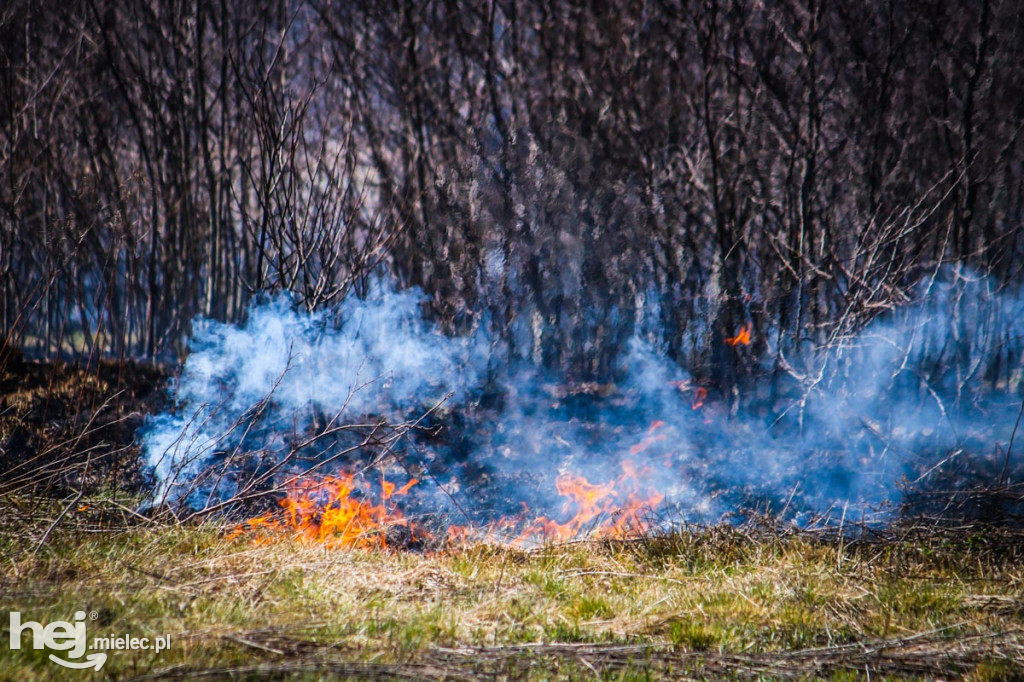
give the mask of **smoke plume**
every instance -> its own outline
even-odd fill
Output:
[[[773,353],[775,330],[749,328],[744,331],[765,341],[759,368],[733,391],[702,383],[662,354],[649,327],[638,328],[605,382],[576,382],[523,359],[503,357],[504,341],[480,329],[466,336],[447,335],[427,319],[424,294],[378,282],[364,297],[352,295],[336,308],[312,314],[298,311],[285,296],[255,305],[241,326],[198,320],[186,365],[170,388],[174,408],[148,422],[143,445],[154,479],[154,503],[192,510],[217,509],[269,497],[286,480],[305,474],[385,468],[422,481],[409,496],[414,512],[463,524],[485,524],[529,505],[532,515],[556,516],[563,500],[556,489],[557,476],[571,473],[597,484],[629,475],[635,494],[656,491],[655,528],[770,512],[799,523],[828,518],[886,519],[913,491],[1010,482],[1019,458],[1008,451],[1020,405],[1022,366],[1017,350],[1024,328],[1021,298],[961,271],[950,271],[917,287],[914,303],[885,313],[857,330],[838,325],[825,343],[808,344],[798,358]],[[728,329],[730,354],[754,353],[746,338]]]

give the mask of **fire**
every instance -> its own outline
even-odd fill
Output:
[[[654,433],[666,424],[660,420],[656,420],[651,423],[645,438],[640,442],[630,447],[630,451],[632,455],[636,455],[642,452],[655,443],[665,439],[665,435]]]
[[[527,526],[512,543],[520,545],[542,541],[564,542],[584,536],[599,538],[616,538],[647,531],[650,527],[650,514],[664,498],[660,493],[651,488],[640,494],[640,479],[649,477],[649,467],[636,467],[630,459],[621,463],[623,472],[616,480],[601,484],[593,484],[581,475],[561,474],[555,481],[556,489],[561,496],[567,498],[562,507],[562,514],[573,514],[568,520],[561,522],[541,516]]]
[[[396,500],[409,494],[419,481],[412,479],[399,488],[392,481],[380,480],[379,492],[354,474],[339,474],[318,478],[299,478],[292,482],[280,504],[281,510],[253,518],[235,528],[230,537],[256,531],[255,542],[266,542],[269,535],[289,534],[303,541],[323,544],[330,547],[375,549],[387,547],[396,527],[405,529],[404,537],[414,539],[431,537],[430,533],[412,523],[404,516]],[[662,494],[646,483],[652,476],[651,468],[626,460],[621,462],[622,473],[615,479],[596,484],[579,474],[564,472],[554,480],[555,490],[564,499],[559,516],[565,520],[533,515],[525,503],[520,513],[502,517],[482,527],[452,525],[447,528],[447,540],[450,547],[472,543],[509,543],[520,546],[552,542],[564,542],[583,537],[600,538],[619,538],[651,531],[651,514],[663,499]],[[644,439],[631,449],[635,455],[666,436],[658,431],[666,424],[657,420],[652,422]]]
[[[747,345],[751,344],[751,336],[753,329],[753,324],[749,321],[745,323],[736,336],[724,339],[725,343],[730,346]]]
[[[353,474],[327,475],[320,480],[309,478],[297,479],[290,485],[285,498],[280,501],[281,512],[267,514],[251,519],[235,529],[231,536],[236,536],[244,532],[257,530],[275,533],[290,533],[305,541],[321,543],[333,547],[356,548],[378,548],[387,546],[388,531],[397,527],[406,527],[415,535],[424,535],[422,530],[412,527],[395,503],[387,503],[394,498],[406,495],[419,481],[412,479],[396,491],[394,483],[382,480],[380,502],[374,503],[369,492],[369,486],[358,482]]]
[[[707,396],[707,390],[703,387],[698,387],[694,392],[693,400],[691,405],[691,409],[694,410],[700,409],[705,403]]]
[[[466,525],[450,525],[447,530],[447,541],[450,546],[456,546],[476,543],[487,544],[502,544],[507,543],[509,538],[514,536],[523,525],[529,512],[528,506],[523,502],[523,509],[520,514],[503,517],[488,524],[483,528]]]

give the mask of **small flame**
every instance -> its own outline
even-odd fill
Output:
[[[418,481],[413,478],[396,491],[394,483],[381,481],[381,503],[373,503],[367,485],[361,485],[353,474],[342,474],[335,476],[326,476],[319,480],[310,478],[296,479],[289,488],[286,497],[280,501],[283,512],[266,514],[249,520],[234,530],[229,537],[234,537],[248,531],[259,530],[274,533],[291,533],[303,540],[320,543],[334,547],[357,548],[378,548],[387,546],[387,536],[390,529],[401,526],[409,528],[416,535],[424,535],[423,531],[413,528],[396,505],[383,503],[397,496],[405,496]]]
[[[725,343],[730,346],[749,345],[751,342],[751,336],[753,329],[753,324],[749,321],[745,323],[736,336],[724,339]]]
[[[707,396],[707,390],[703,387],[699,387],[694,391],[693,400],[691,406],[692,410],[700,409],[705,403]]]
[[[640,494],[640,479],[650,477],[649,467],[637,467],[630,459],[621,463],[623,473],[616,479],[603,484],[590,483],[584,476],[562,473],[555,482],[559,495],[567,498],[562,508],[562,514],[576,513],[566,521],[561,523],[543,516],[539,517],[525,528],[512,544],[520,545],[544,541],[565,542],[585,535],[597,538],[620,538],[632,533],[642,533],[650,530],[649,514],[663,500],[663,494],[649,488],[644,495]]]
[[[651,423],[645,438],[640,442],[630,447],[630,451],[632,455],[636,455],[644,451],[656,442],[664,440],[665,434],[655,434],[656,431],[665,425],[665,421],[656,420]]]

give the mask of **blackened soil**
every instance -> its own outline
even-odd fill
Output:
[[[16,354],[8,354],[0,365],[0,493],[30,492],[36,495],[62,497],[74,492],[93,493],[105,489],[139,491],[145,486],[137,434],[146,416],[158,412],[166,401],[164,388],[169,370],[158,366],[131,362],[101,361],[88,368],[63,362],[26,361]]]

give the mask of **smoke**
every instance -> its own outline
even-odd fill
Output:
[[[956,272],[921,285],[916,301],[792,358],[778,358],[781,369],[748,378],[734,394],[700,384],[683,368],[672,363],[651,340],[651,315],[644,316],[606,383],[576,383],[527,360],[502,356],[507,344],[481,330],[467,336],[447,336],[424,317],[424,294],[377,282],[364,297],[351,296],[335,309],[311,314],[298,311],[285,296],[254,306],[242,326],[199,320],[185,367],[171,389],[173,409],[148,421],[143,447],[154,478],[154,502],[196,510],[264,496],[288,478],[313,470],[323,473],[378,465],[424,480],[409,504],[422,514],[459,515],[458,523],[486,523],[528,505],[534,514],[556,515],[563,501],[553,485],[559,474],[573,473],[599,484],[632,472],[634,491],[657,491],[657,526],[718,520],[758,512],[777,514],[801,524],[823,517],[887,518],[908,492],[931,486],[963,488],[1017,469],[1005,453],[1021,400],[1023,311],[1019,296],[994,290],[987,280]],[[771,338],[775,330],[754,328],[753,334]],[[739,344],[730,353],[752,353],[751,347]]]
[[[448,397],[455,403],[464,402],[468,388],[477,384],[482,355],[474,339],[445,337],[423,319],[420,308],[425,297],[417,290],[398,292],[381,282],[372,285],[366,298],[348,297],[337,310],[314,313],[298,312],[285,295],[252,307],[244,326],[198,320],[191,351],[179,378],[172,385],[173,410],[150,421],[145,428],[144,451],[155,477],[155,501],[208,506],[240,492],[236,470],[255,465],[253,461],[239,461],[239,456],[259,452],[258,466],[273,467],[312,433],[343,427],[340,420],[374,415],[388,423],[401,423],[411,409],[425,410]],[[227,459],[228,466],[211,477],[213,468]],[[249,471],[249,481],[267,477]],[[323,452],[319,460],[336,453]]]

